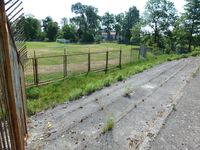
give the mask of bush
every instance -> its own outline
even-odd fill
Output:
[[[124,77],[120,74],[118,74],[116,78],[117,81],[123,81]]]
[[[94,41],[95,40],[93,35],[89,33],[84,33],[82,36],[81,40],[79,41],[82,43],[93,43]]]
[[[172,61],[172,58],[167,58],[167,61]]]
[[[38,99],[40,96],[40,90],[37,88],[30,88],[26,90],[28,100],[29,99]]]
[[[82,93],[82,89],[78,89],[80,88],[76,89],[74,89],[71,93],[70,91],[69,100],[73,100],[78,98],[81,97],[83,92]]]
[[[102,40],[101,36],[99,35],[95,37],[95,40],[96,44],[100,44]]]
[[[109,77],[110,78],[106,78],[103,82],[105,87],[106,86],[107,87],[111,85],[112,81],[113,80]]]
[[[196,56],[200,55],[200,51],[193,51],[191,54],[191,56]]]
[[[95,84],[91,83],[90,83],[86,85],[85,88],[85,94],[89,94],[88,95],[92,93],[96,90],[96,88]]]

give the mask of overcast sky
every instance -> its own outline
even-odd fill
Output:
[[[35,17],[39,19],[43,19],[47,16],[50,16],[55,20],[60,23],[61,18],[65,17],[70,18],[74,16],[71,12],[71,5],[76,3],[77,2],[81,2],[82,4],[91,5],[97,8],[98,8],[99,14],[99,15],[103,15],[104,13],[108,11],[111,13],[117,14],[123,12],[127,11],[131,6],[136,6],[140,11],[141,14],[144,10],[145,5],[147,1],[148,0],[78,0],[30,0],[22,0],[24,4],[24,8],[25,14],[31,14],[35,16]],[[172,0],[170,1],[174,2],[175,6],[179,12],[183,12],[183,8],[185,3],[185,0]]]

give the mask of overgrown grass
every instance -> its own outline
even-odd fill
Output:
[[[131,64],[127,64],[123,66],[121,70],[111,70],[106,73],[102,72],[96,72],[98,73],[92,72],[90,73],[85,75],[77,76],[70,77],[62,81],[60,81],[50,84],[38,87],[27,88],[26,90],[28,102],[28,111],[29,115],[32,115],[43,110],[53,107],[59,104],[61,104],[67,101],[74,100],[84,95],[88,95],[97,90],[99,90],[106,86],[110,86],[112,83],[123,80],[130,76],[143,71],[156,65],[162,63],[166,61],[173,60],[179,59],[191,56],[196,56],[200,54],[200,51],[184,55],[160,55],[155,57],[155,56],[150,55],[149,54],[148,59],[135,62]]]

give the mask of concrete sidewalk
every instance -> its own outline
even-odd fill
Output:
[[[184,89],[184,93],[182,97],[178,102],[174,110],[167,119],[165,125],[164,125],[155,139],[150,145],[151,145],[151,150],[200,150],[200,71],[195,75],[193,75],[194,77],[190,82],[186,88]]]

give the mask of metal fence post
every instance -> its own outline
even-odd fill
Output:
[[[131,45],[130,54],[130,63],[134,62],[133,61],[133,54],[132,47]]]
[[[141,51],[141,47],[140,45],[138,56],[138,60],[140,60]]]
[[[109,71],[108,70],[108,49],[106,52],[106,65],[105,72]]]
[[[122,51],[120,47],[120,49],[119,62],[119,67],[121,70],[122,66]]]
[[[35,73],[35,59],[34,58],[30,59],[32,60],[33,74],[34,83],[33,84],[37,83],[36,82]]]
[[[63,62],[63,67],[64,77],[68,76],[67,75],[67,60],[66,49],[64,49]]]
[[[36,57],[35,50],[34,53],[34,70],[35,68],[34,75],[34,79],[35,83],[33,84],[38,85],[39,84],[38,71],[38,61]]]
[[[91,57],[90,50],[89,48],[88,59],[88,72],[92,71],[91,70]]]

